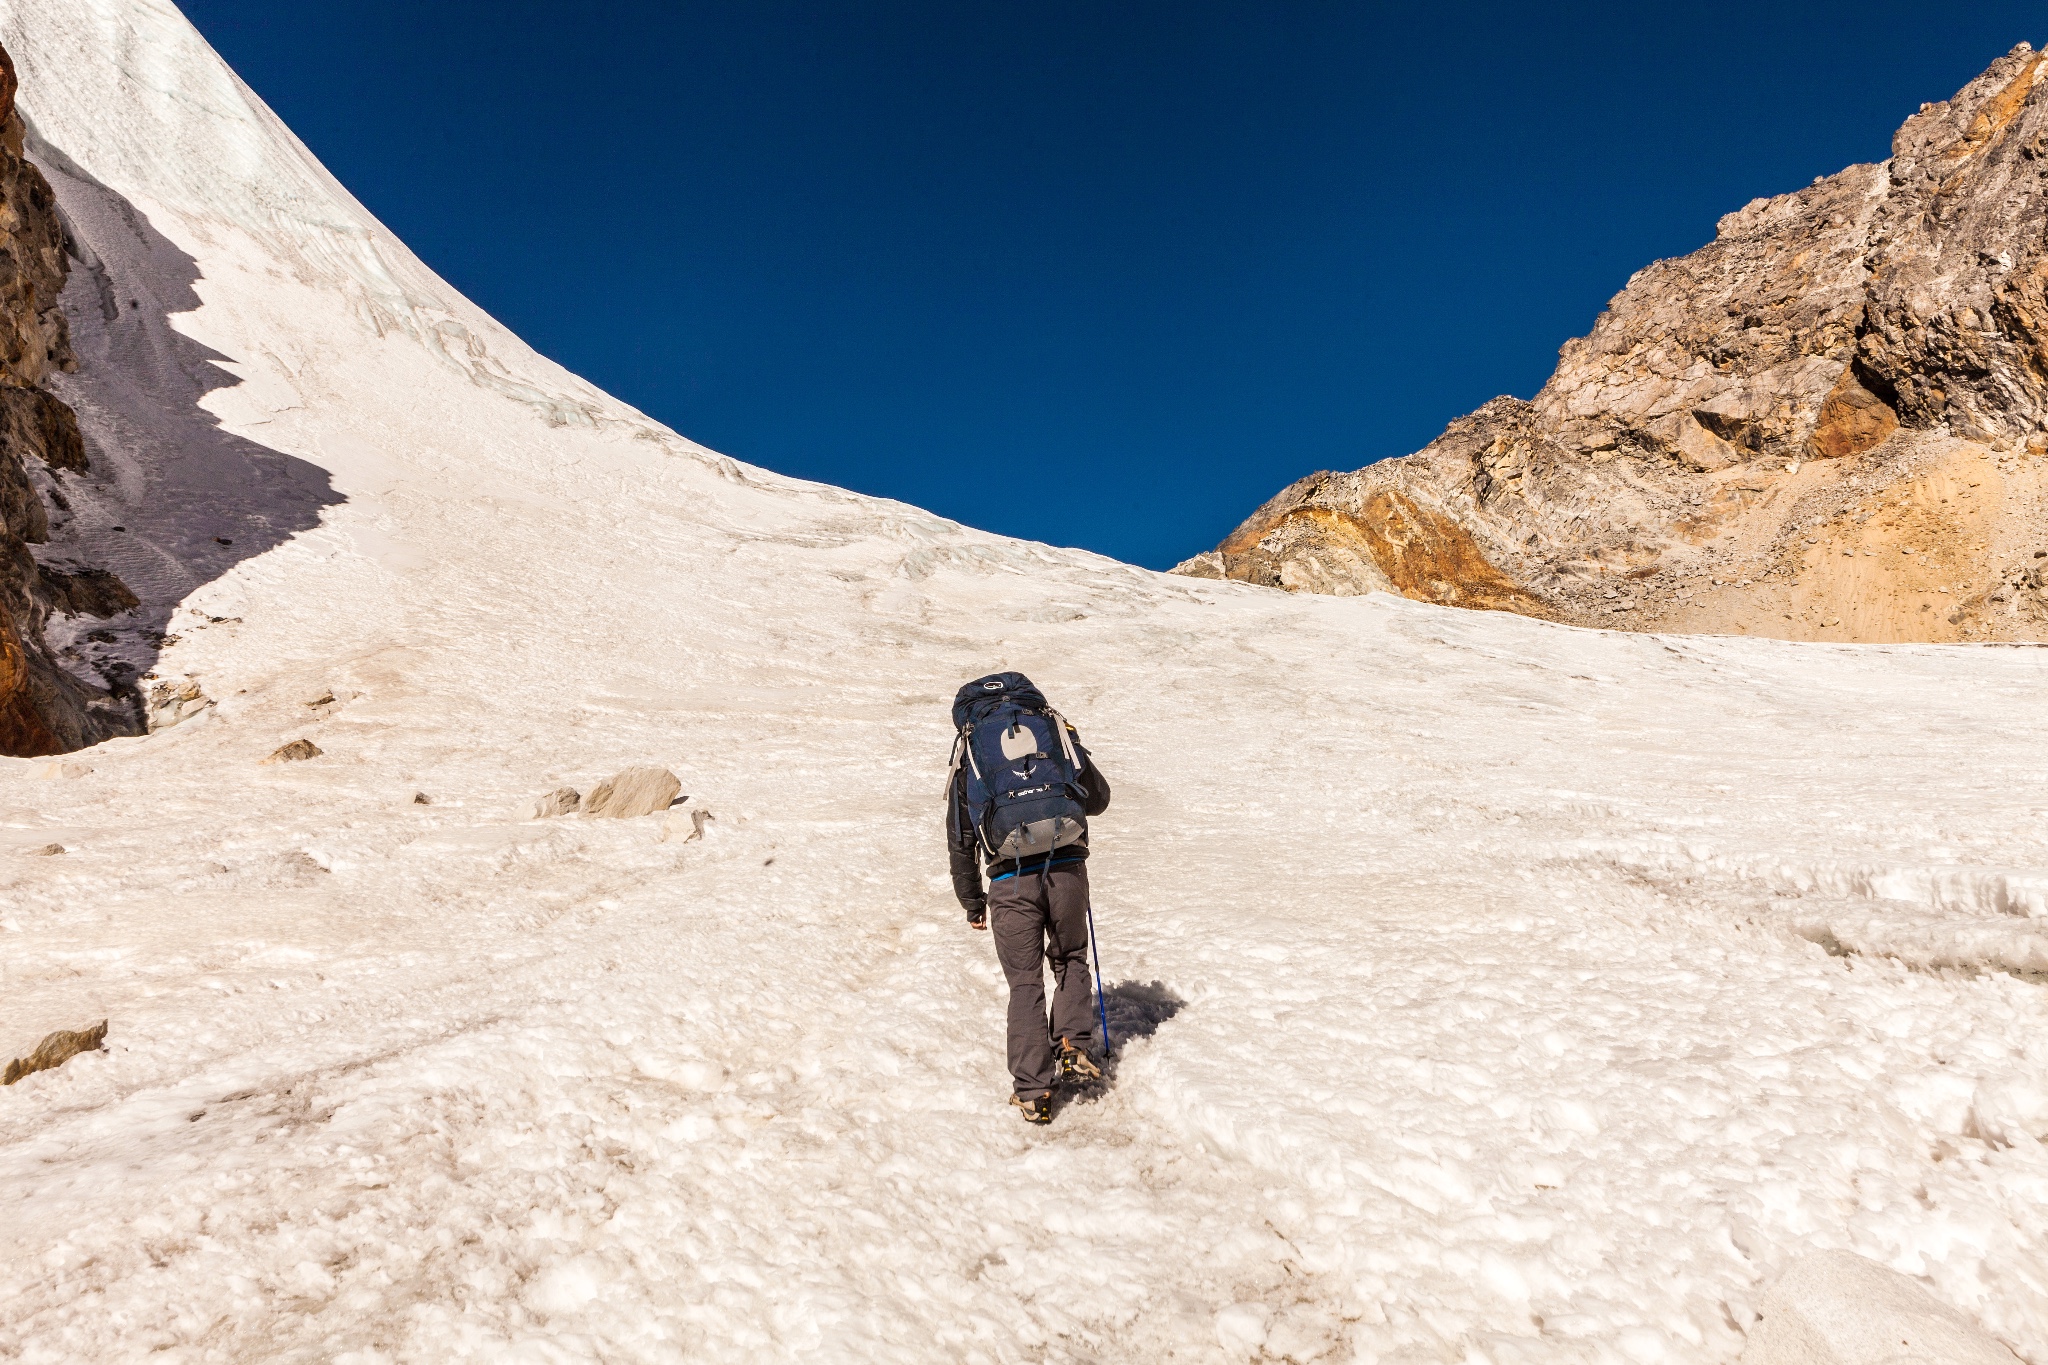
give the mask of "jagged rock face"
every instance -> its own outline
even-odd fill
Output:
[[[90,688],[57,664],[43,642],[42,627],[53,604],[70,611],[83,593],[97,606],[136,602],[120,581],[104,571],[90,571],[77,583],[41,572],[28,546],[47,540],[49,519],[31,473],[31,461],[54,471],[86,469],[85,447],[73,411],[39,386],[52,370],[74,368],[66,324],[58,302],[69,270],[64,235],[51,186],[23,156],[24,128],[14,106],[17,83],[12,60],[0,49],[0,754],[27,756],[62,752],[140,727],[133,701]]]
[[[1639,271],[1586,336],[1565,344],[1554,376],[1531,402],[1504,397],[1455,422],[1423,452],[1347,474],[1316,473],[1282,491],[1213,551],[1178,571],[1332,594],[1391,590],[1424,600],[1513,611],[1587,625],[1737,631],[1794,638],[1915,640],[2037,638],[2048,632],[2048,608],[2032,553],[2048,549],[2048,60],[2021,45],[1944,104],[1926,106],[1898,131],[1888,163],[1856,167],[1724,217],[1707,248]]]

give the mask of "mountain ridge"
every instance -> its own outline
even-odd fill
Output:
[[[1424,450],[1347,473],[1317,472],[1288,485],[1213,550],[1178,565],[1176,573],[1342,595],[1375,590],[1580,624],[1834,640],[2033,640],[2048,630],[2048,604],[2033,553],[2048,546],[2048,251],[2040,226],[2048,180],[2048,58],[2021,43],[1946,102],[1925,105],[1899,128],[1887,162],[1857,165],[1723,216],[1707,247],[1638,270],[1585,336],[1566,342],[1552,377],[1532,400],[1500,397],[1458,420]]]

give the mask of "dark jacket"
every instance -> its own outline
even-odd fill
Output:
[[[947,834],[950,870],[957,898],[971,915],[982,909],[986,900],[981,861],[984,854],[966,806],[963,773],[955,770],[947,788]],[[1067,726],[1083,764],[1080,776],[1081,797],[1084,813],[1091,818],[1108,810],[1111,789],[1095,760],[1081,744],[1073,727]],[[1050,867],[1084,861],[1089,853],[1085,831],[1080,839],[1053,852]],[[1016,873],[1019,860],[1004,859],[991,862],[985,871],[991,881]],[[1043,854],[1023,860],[1027,873],[1047,865]]]

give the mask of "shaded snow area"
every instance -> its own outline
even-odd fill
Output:
[[[1331,600],[1179,579],[966,530],[910,508],[766,475],[700,449],[544,362],[428,273],[324,175],[161,0],[0,0],[37,138],[94,267],[70,291],[88,364],[68,385],[105,463],[74,491],[160,557],[161,674],[216,702],[184,724],[49,764],[0,762],[0,1055],[106,1017],[109,1046],[0,1091],[0,1360],[1734,1362],[1773,1275],[1814,1250],[1850,1250],[1904,1273],[2037,1365],[2048,1363],[2048,744],[2042,652],[1619,636],[1375,597]],[[1112,1089],[1031,1130],[1005,1104],[1002,976],[949,895],[939,822],[951,692],[972,675],[1025,670],[1079,726],[1116,786],[1090,865],[1120,1053]],[[643,763],[671,767],[701,820],[528,818],[534,797]],[[197,528],[213,486],[267,539]],[[320,757],[263,764],[297,738]]]

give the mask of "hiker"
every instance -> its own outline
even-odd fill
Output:
[[[1088,818],[1108,809],[1110,787],[1073,730],[1023,674],[1003,671],[968,683],[957,694],[951,711],[956,733],[947,790],[947,833],[954,890],[974,930],[993,929],[998,958],[1009,984],[1008,1061],[1015,1085],[1011,1100],[1032,1123],[1050,1123],[1053,1083],[1084,1084],[1101,1080],[1089,965]],[[1049,961],[1056,986],[1048,1018],[1042,966]],[[983,889],[984,862],[990,887]]]

